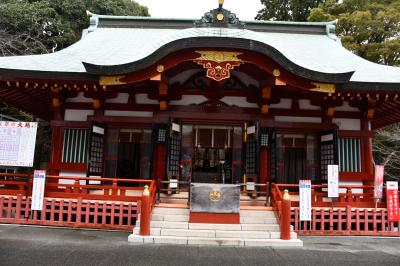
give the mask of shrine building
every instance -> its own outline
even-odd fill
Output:
[[[50,54],[0,57],[0,100],[45,120],[51,121],[52,135],[51,161],[48,166],[49,173],[62,176],[95,177],[131,179],[153,179],[165,185],[164,189],[174,192],[189,182],[232,184],[242,183],[263,184],[270,183],[297,184],[300,179],[310,179],[314,185],[327,183],[327,164],[339,164],[339,184],[356,185],[371,185],[373,181],[372,140],[375,130],[400,121],[400,68],[372,63],[359,57],[344,48],[335,33],[335,22],[311,23],[307,22],[244,21],[220,5],[197,20],[115,16],[90,14],[90,24],[78,42],[62,50]]]

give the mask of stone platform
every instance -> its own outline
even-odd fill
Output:
[[[189,223],[189,209],[185,208],[174,208],[156,207],[153,211],[151,225],[151,236],[139,236],[140,222],[137,223],[133,232],[128,239],[129,242],[137,244],[171,244],[194,245],[230,246],[245,247],[255,246],[262,247],[303,247],[303,242],[297,238],[297,233],[291,232],[292,240],[280,240],[280,231],[273,211],[259,210],[240,210],[240,224],[222,224],[200,223]]]

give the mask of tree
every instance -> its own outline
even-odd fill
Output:
[[[386,179],[395,180],[400,179],[400,125],[399,123],[377,131],[374,139],[373,146],[374,160],[376,164],[385,165],[385,175]]]
[[[346,0],[340,3],[330,0],[322,4],[317,8],[313,9],[308,17],[308,21],[329,21],[334,19],[338,19],[337,30],[337,34],[341,39],[343,46],[358,55],[370,61],[387,65],[400,65],[400,0]]]
[[[389,65],[400,65],[400,0],[346,0],[341,3],[337,3],[331,0],[328,0],[310,12],[308,21],[330,21],[338,18],[337,31],[337,35],[341,37],[341,41],[344,47],[352,51],[356,54],[368,60],[378,63]],[[385,164],[385,179],[399,179],[400,175],[400,124],[396,124],[377,131],[373,142],[373,152],[375,164]]]
[[[90,25],[86,13],[86,9],[94,13],[108,15],[134,15],[149,16],[147,8],[133,1],[127,0],[1,0],[0,5],[0,56],[38,54],[50,52],[62,49],[70,45],[79,40],[82,30]],[[0,101],[0,114],[7,114],[26,121],[36,121],[40,123],[38,130],[36,143],[34,167],[38,170],[41,162],[49,162],[51,133],[49,123],[31,116]]]
[[[0,4],[0,56],[11,55],[34,54],[38,54],[62,49],[70,45],[79,40],[82,30],[88,27],[89,21],[86,14],[86,10],[90,10],[94,13],[112,15],[132,15],[149,16],[147,8],[133,1],[127,0],[19,0],[3,0]]]
[[[261,3],[266,7],[261,10],[257,13],[256,19],[263,20],[269,20],[292,21],[306,21],[312,8],[318,7],[320,3],[325,2],[322,0],[261,0]]]

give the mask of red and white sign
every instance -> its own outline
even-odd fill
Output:
[[[374,192],[374,198],[379,199],[381,199],[382,198],[383,190],[384,170],[384,166],[382,165],[376,165],[375,168],[375,173]]]
[[[311,221],[311,181],[309,180],[299,180],[299,184],[300,208],[300,221]]]
[[[7,166],[29,167],[33,167],[33,162],[35,147],[36,135],[37,131],[38,123],[34,122],[22,122],[0,121],[0,165]]]
[[[31,210],[37,210],[42,211],[43,207],[45,184],[46,172],[43,170],[35,170],[34,173],[34,178],[33,182],[32,195]]]
[[[399,209],[398,188],[398,182],[396,181],[388,181],[387,180],[386,185],[387,202],[388,218],[389,222],[395,222],[400,220]]]

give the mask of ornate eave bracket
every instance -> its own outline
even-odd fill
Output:
[[[245,23],[241,22],[237,17],[236,14],[235,14],[230,11],[225,9],[220,6],[221,7],[217,8],[205,13],[203,17],[199,20],[195,21],[194,23],[196,27],[218,27],[223,28],[221,27],[230,28],[237,28],[241,29],[245,28]]]

